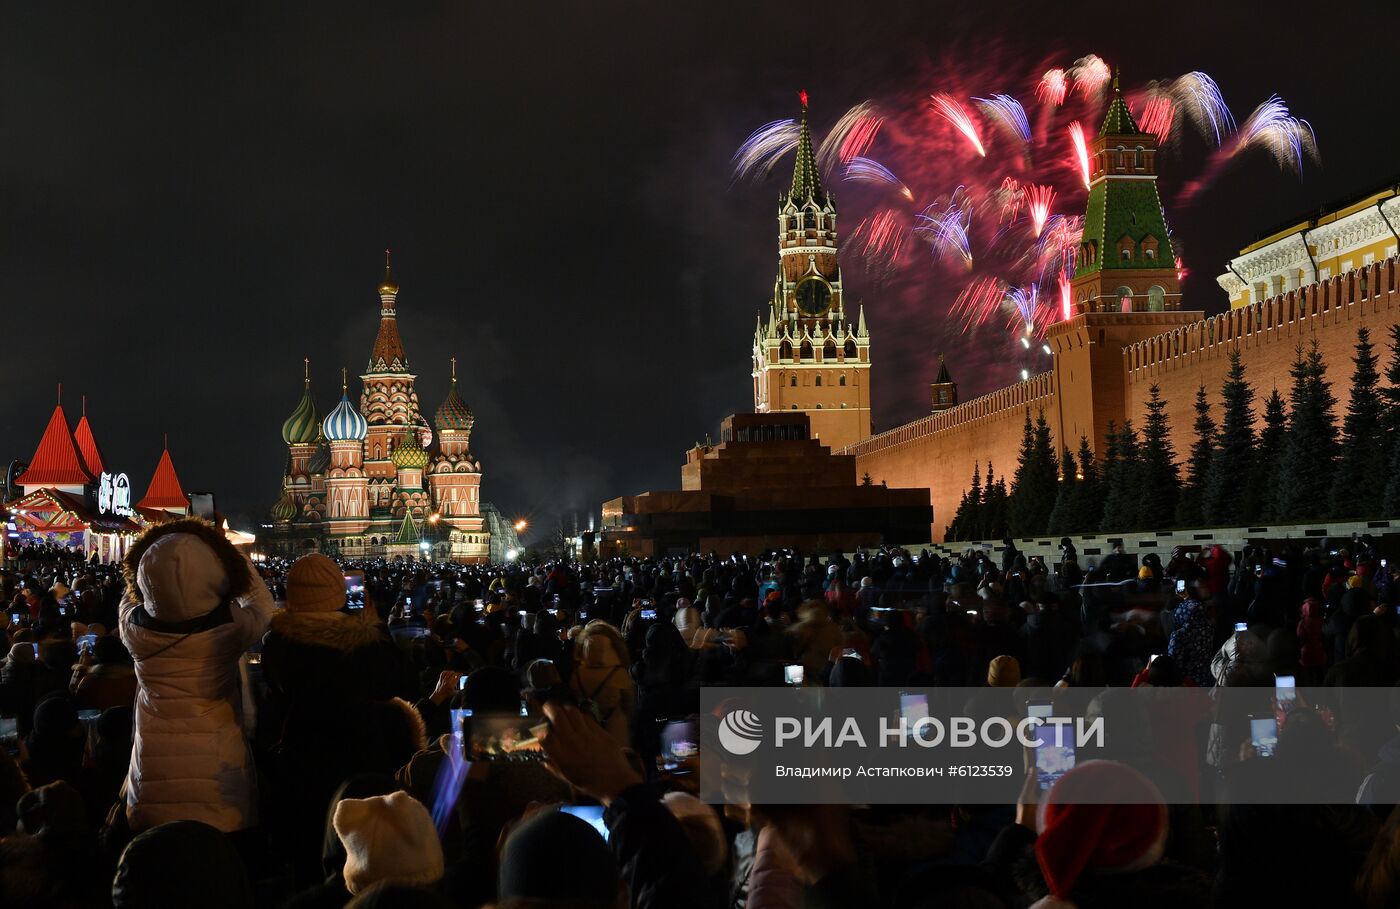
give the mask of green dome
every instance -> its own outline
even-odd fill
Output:
[[[284,491],[283,496],[271,507],[271,516],[275,523],[283,524],[291,522],[297,513],[297,507],[288,493]]]
[[[422,469],[426,467],[429,461],[429,455],[422,447],[419,441],[417,429],[415,427],[392,453],[392,461],[397,469]]]
[[[320,425],[315,405],[310,390],[309,378],[305,383],[303,396],[295,409],[282,426],[282,436],[286,444],[311,444],[317,441]]]

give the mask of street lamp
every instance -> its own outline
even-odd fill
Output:
[[[505,552],[505,557],[507,561],[514,561],[518,556],[518,551],[514,549],[510,549]]]
[[[523,518],[517,520],[514,525],[514,530],[518,533],[525,531],[528,526],[528,522]]]

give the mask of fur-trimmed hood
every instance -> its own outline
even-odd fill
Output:
[[[252,578],[249,573],[248,563],[221,531],[208,521],[201,518],[190,517],[152,527],[140,536],[123,559],[123,574],[129,598],[137,602],[143,601],[138,582],[140,560],[157,540],[169,535],[179,533],[191,534],[210,547],[219,558],[228,577],[229,583],[228,596],[239,597],[246,595],[252,588]]]
[[[152,528],[140,537],[122,561],[129,600],[145,605],[147,613],[164,620],[185,620],[205,615],[226,599],[244,597],[253,589],[254,579],[250,564],[213,524],[200,518],[185,518]]]
[[[372,614],[366,611],[342,612],[294,612],[280,610],[271,618],[270,631],[282,637],[289,643],[329,648],[348,655],[358,649],[380,643],[386,640]]]

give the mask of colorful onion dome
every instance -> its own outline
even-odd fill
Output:
[[[348,399],[347,386],[342,384],[342,397],[339,403],[326,418],[321,426],[328,441],[363,441],[367,435],[367,420]]]
[[[392,461],[397,469],[424,469],[429,462],[429,455],[419,442],[417,429],[415,426],[412,430],[392,453]]]
[[[282,436],[286,444],[313,444],[316,440],[320,425],[310,386],[308,360],[303,395],[296,408],[282,425]]]
[[[330,465],[331,461],[329,446],[323,439],[308,460],[307,465],[308,474],[324,474]]]
[[[289,523],[296,517],[297,507],[288,492],[284,491],[282,497],[271,507],[271,516],[274,522],[282,524]]]
[[[436,411],[434,423],[439,431],[463,431],[470,432],[474,421],[473,413],[457,392],[457,381],[455,373],[455,357],[452,362],[452,376],[448,395]]]

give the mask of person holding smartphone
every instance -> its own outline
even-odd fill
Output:
[[[1209,670],[1213,652],[1213,632],[1211,620],[1202,604],[1197,598],[1198,585],[1179,578],[1175,583],[1175,606],[1171,609],[1172,629],[1169,637],[1167,652],[1173,659],[1184,675],[1197,685],[1208,688],[1214,681]]]

